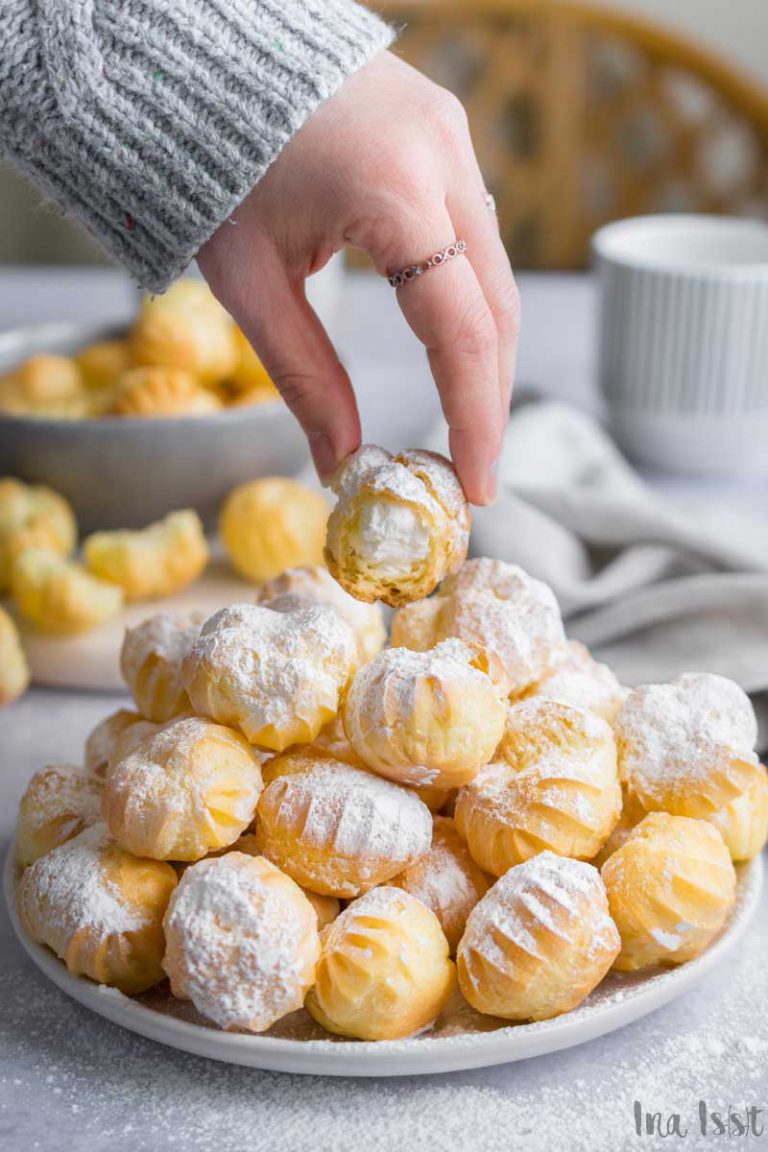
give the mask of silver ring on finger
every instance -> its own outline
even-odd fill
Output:
[[[446,263],[467,252],[467,243],[461,239],[456,239],[450,245],[434,254],[425,261],[408,266],[394,273],[387,275],[388,283],[394,288],[398,288],[417,279],[431,269],[440,267]]]

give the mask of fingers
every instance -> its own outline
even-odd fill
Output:
[[[503,421],[507,421],[515,372],[520,314],[519,295],[510,264],[500,236],[495,212],[489,209],[485,198],[487,194],[467,130],[465,143],[451,178],[447,205],[459,235],[467,241],[472,264],[495,321],[499,348],[499,392]]]
[[[495,476],[493,466],[499,454],[503,427],[499,392],[498,344],[495,321],[469,259],[462,255],[396,290],[400,307],[412,330],[425,346],[450,432],[450,452],[468,499],[474,504],[488,504],[495,498]],[[457,232],[446,209],[442,207],[395,226],[396,236],[387,246],[387,252],[371,253],[382,275],[423,260],[452,242]]]
[[[303,280],[292,285],[280,260],[271,261],[262,255],[259,267],[259,284],[269,286],[242,295],[237,305],[231,308],[233,315],[264,364],[271,378],[306,434],[320,480],[327,481],[343,458],[359,447],[361,438],[360,422],[355,397],[348,377],[323,326],[304,296]]]

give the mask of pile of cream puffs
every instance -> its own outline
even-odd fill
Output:
[[[276,401],[280,397],[266,370],[241,331],[202,281],[181,279],[161,296],[144,298],[134,322],[124,336],[87,345],[71,356],[48,353],[36,354],[0,377],[0,413],[31,419],[79,420],[83,419],[189,417],[209,415],[226,408]]]
[[[756,725],[750,702],[736,684],[701,672],[629,691],[580,644],[567,641],[553,591],[515,566],[488,558],[465,560],[470,517],[449,462],[432,454],[363,448],[346,463],[334,484],[339,498],[328,524],[326,562],[288,570],[258,587],[254,602],[229,605],[206,621],[158,615],[126,633],[120,665],[136,705],[105,718],[87,739],[83,765],[50,766],[34,776],[22,800],[17,833],[19,915],[27,933],[59,955],[71,972],[135,995],[168,978],[170,991],[223,1029],[262,1032],[300,1008],[331,1033],[364,1040],[400,1039],[432,1026],[457,988],[475,1011],[506,1021],[544,1020],[574,1009],[613,968],[628,971],[684,963],[704,950],[724,926],[736,896],[736,863],[760,851],[768,831],[768,778],[755,753]],[[388,645],[380,601],[396,606]]]

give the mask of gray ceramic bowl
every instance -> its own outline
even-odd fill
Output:
[[[139,419],[121,418],[75,421],[29,419],[0,413],[0,475],[13,475],[25,481],[48,484],[72,502],[82,532],[119,527],[141,527],[177,508],[195,507],[208,527],[213,525],[221,503],[232,487],[247,480],[269,474],[294,474],[309,460],[306,442],[295,419],[280,400],[196,417]],[[69,323],[41,325],[0,334],[0,375],[39,351],[72,354],[86,344],[122,335],[111,327]]]

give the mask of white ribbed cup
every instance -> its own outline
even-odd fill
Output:
[[[609,225],[597,232],[592,242],[600,284],[599,376],[615,436],[627,453],[653,466],[677,471],[716,474],[768,475],[768,225],[756,220],[680,215],[635,218]]]

